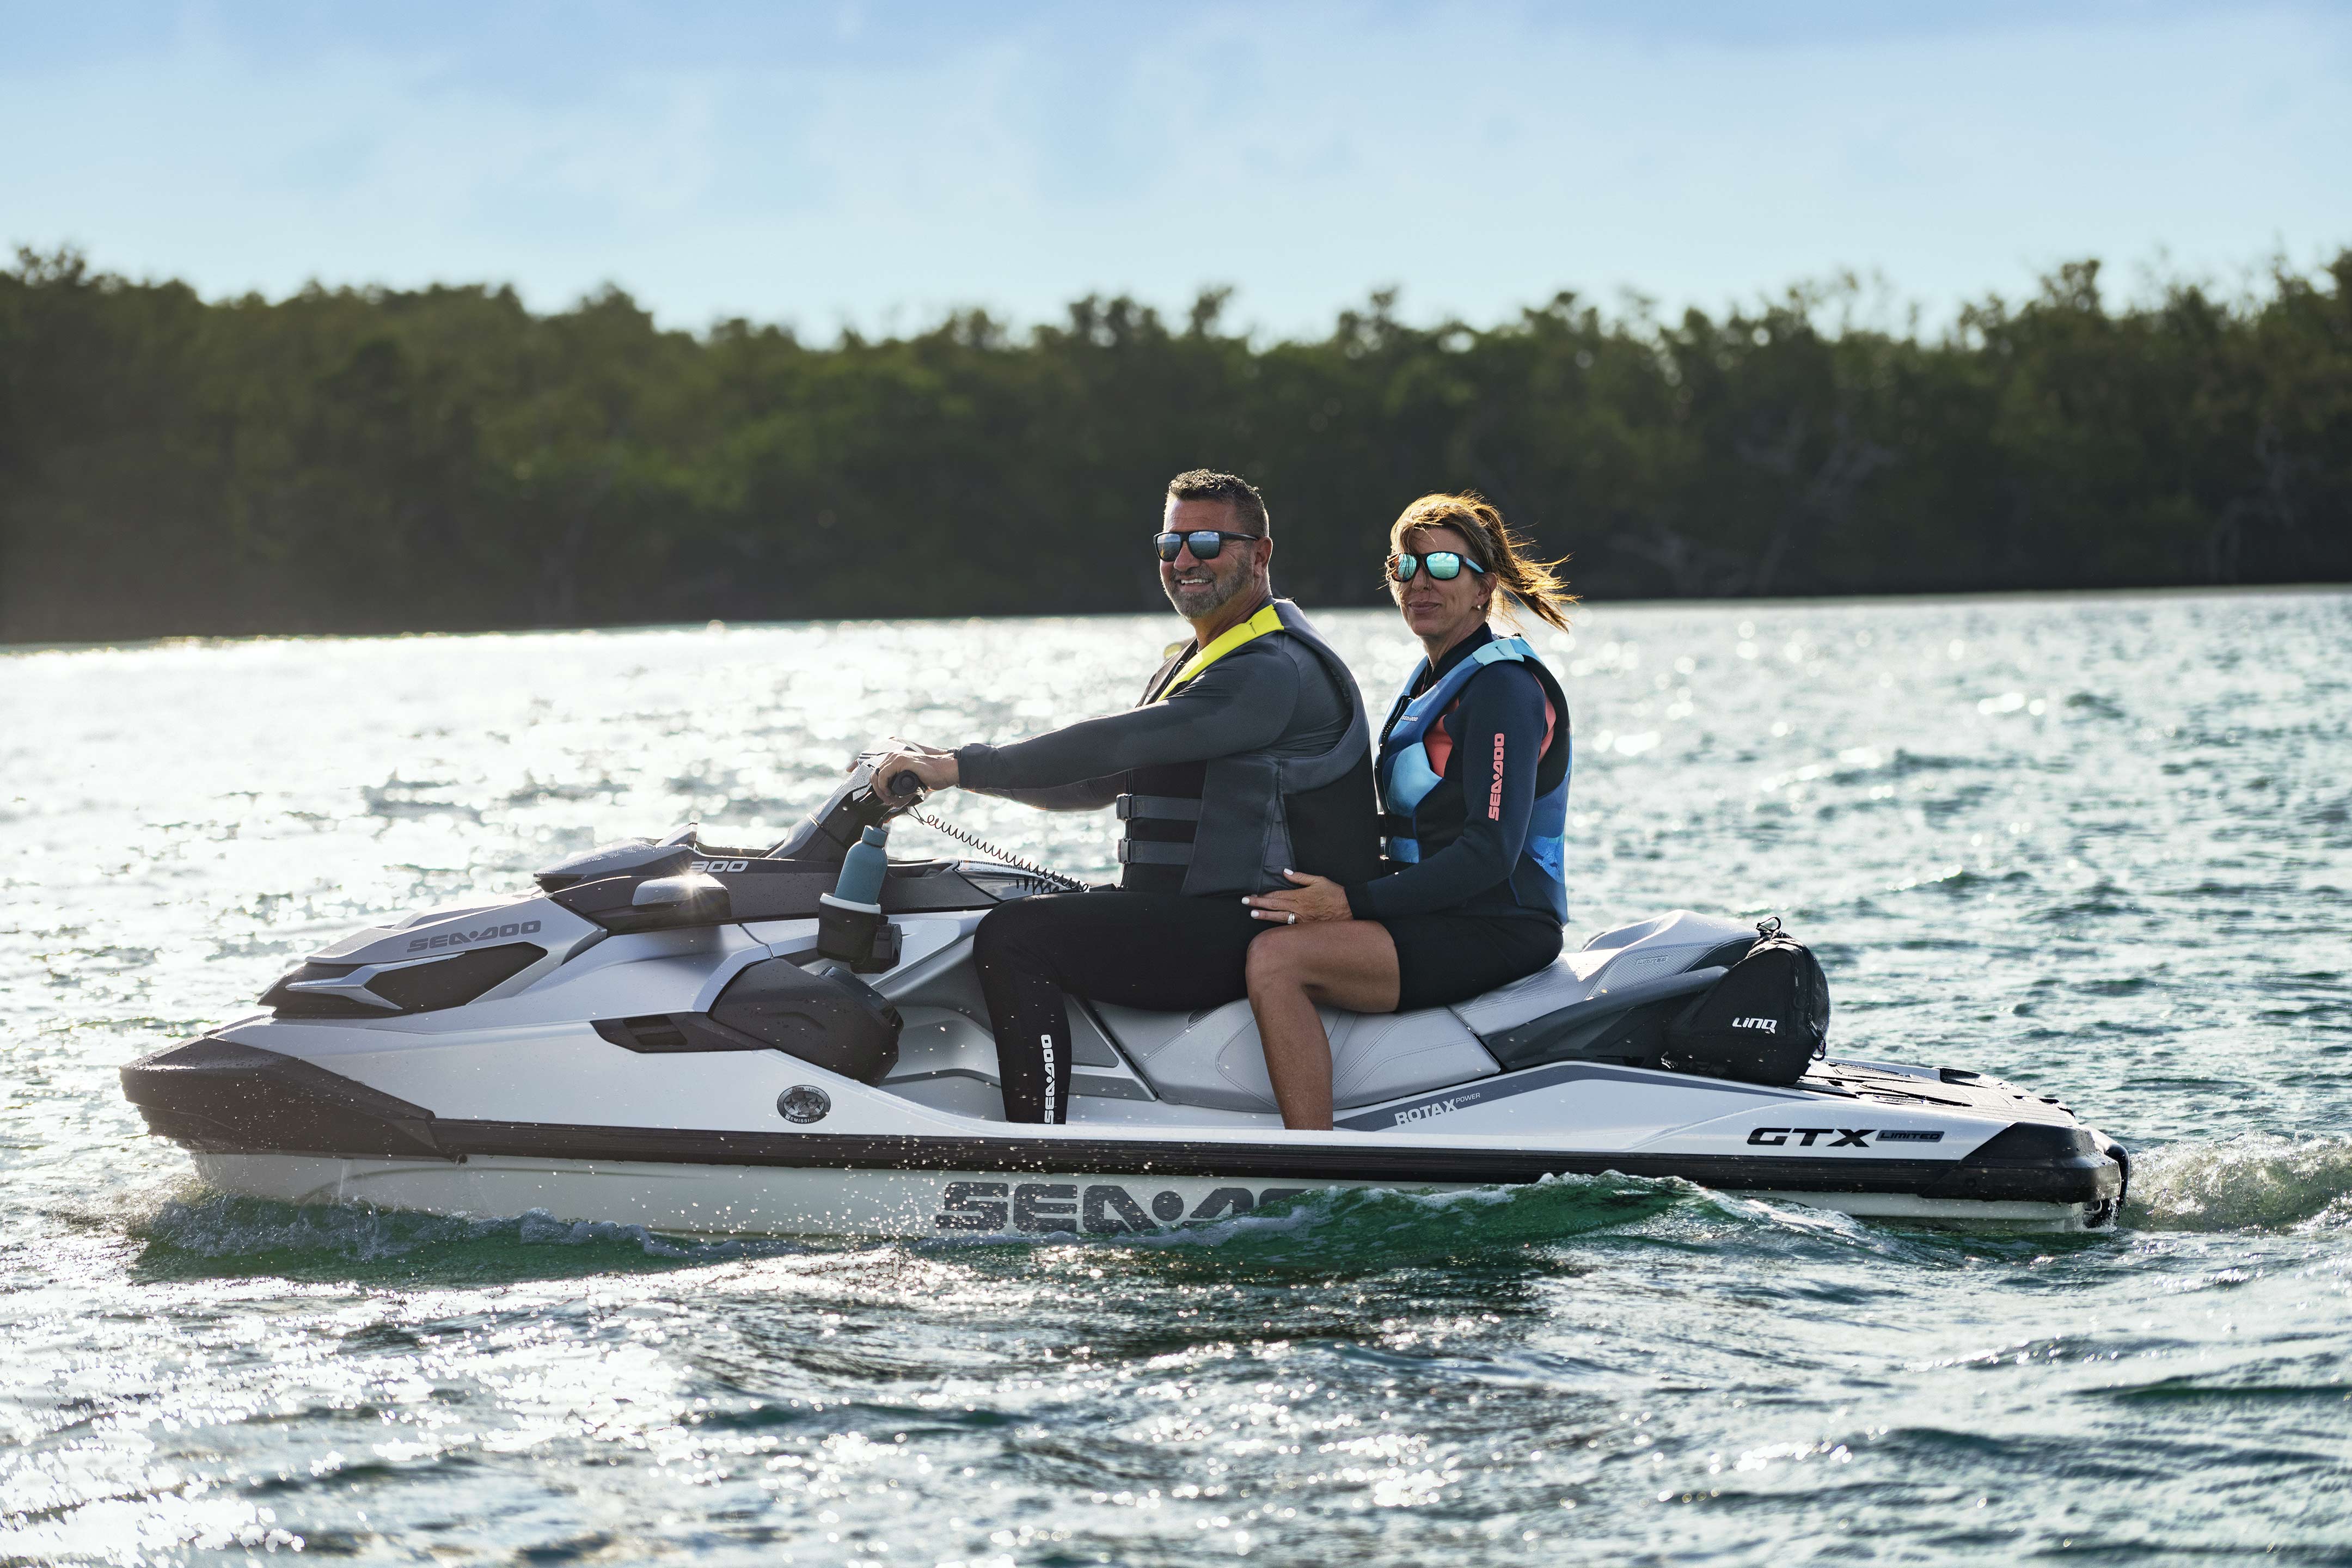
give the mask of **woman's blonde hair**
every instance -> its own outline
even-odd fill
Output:
[[[1444,527],[1456,529],[1471,545],[1473,557],[1509,601],[1500,606],[1504,618],[1517,625],[1516,608],[1522,608],[1562,632],[1569,629],[1568,610],[1578,602],[1553,569],[1566,563],[1569,556],[1542,562],[1529,552],[1530,541],[1507,527],[1498,509],[1475,492],[1425,494],[1406,507],[1391,528],[1391,552],[1402,552],[1406,537],[1413,530]]]

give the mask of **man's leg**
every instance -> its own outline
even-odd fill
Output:
[[[1064,943],[1083,923],[1083,915],[1062,905],[1096,897],[1091,894],[1036,895],[998,906],[984,915],[974,934],[974,965],[995,1040],[1004,1113],[1009,1122],[1065,1122],[1072,1047],[1062,989],[1050,976]]]
[[[974,936],[975,970],[992,1017],[1008,1121],[1066,1122],[1073,1047],[1062,992],[1150,1010],[1188,1011],[1239,999],[1246,994],[1245,960],[1250,942],[1264,928],[1236,899],[1107,890],[1035,895],[1000,906],[984,916]]]

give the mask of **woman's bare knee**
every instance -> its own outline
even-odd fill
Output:
[[[1250,942],[1245,960],[1245,974],[1249,993],[1255,997],[1266,990],[1302,988],[1307,980],[1305,933],[1286,928],[1265,931]]]

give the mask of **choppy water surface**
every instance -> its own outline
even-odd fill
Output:
[[[614,1228],[280,1207],[206,1195],[118,1097],[119,1063],[233,1016],[304,952],[363,921],[492,886],[593,841],[698,817],[730,838],[778,835],[870,737],[1003,738],[1124,704],[1173,624],[1119,619],[173,646],[0,655],[0,1047],[8,1068],[0,1118],[0,1558],[134,1562],[296,1549],[373,1561],[1152,1563],[1249,1555],[1298,1563],[2352,1560],[2351,1116],[2352,595],[2276,595],[1595,610],[1556,649],[1580,738],[1570,863],[1579,931],[1675,907],[1784,913],[1829,963],[1843,1052],[1976,1066],[2063,1095],[2144,1155],[2126,1226],[2113,1237],[2017,1240],[1870,1226],[1668,1184],[1603,1178],[1437,1199],[1360,1194],[1171,1239],[1075,1245],[686,1245]],[[1069,868],[1107,869],[1105,825],[950,797],[952,818]],[[1369,689],[1385,693],[1410,653],[1386,616],[1332,617]]]

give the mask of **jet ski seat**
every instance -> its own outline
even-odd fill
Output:
[[[1633,986],[1628,1006],[1647,999],[1654,981],[1732,960],[1756,940],[1754,929],[1743,922],[1682,910],[1604,933],[1536,973],[1455,1006],[1391,1015],[1360,1015],[1325,1008],[1320,1014],[1332,1046],[1335,1110],[1352,1109],[1494,1076],[1505,1068],[1486,1043],[1571,1008],[1600,1017],[1613,1009],[1589,1005]],[[1273,1111],[1276,1105],[1254,1017],[1245,999],[1190,1015],[1163,1015],[1098,1004],[1098,1009],[1153,1090],[1164,1100],[1231,1110]]]
[[[1738,921],[1679,910],[1593,936],[1581,949],[1564,952],[1549,967],[1452,1008],[1472,1031],[1483,1037],[1500,1034],[1570,1006],[1595,1001],[1634,985],[1713,965],[1727,965],[1758,939],[1755,927]]]
[[[1192,1015],[1160,1015],[1107,1005],[1098,1008],[1153,1089],[1162,1100],[1215,1109],[1265,1112],[1276,1108],[1254,1016],[1245,999]],[[1501,1067],[1450,1009],[1439,1008],[1404,1014],[1364,1015],[1325,1009],[1320,1013],[1332,1047],[1335,1108],[1347,1109],[1496,1074]]]

